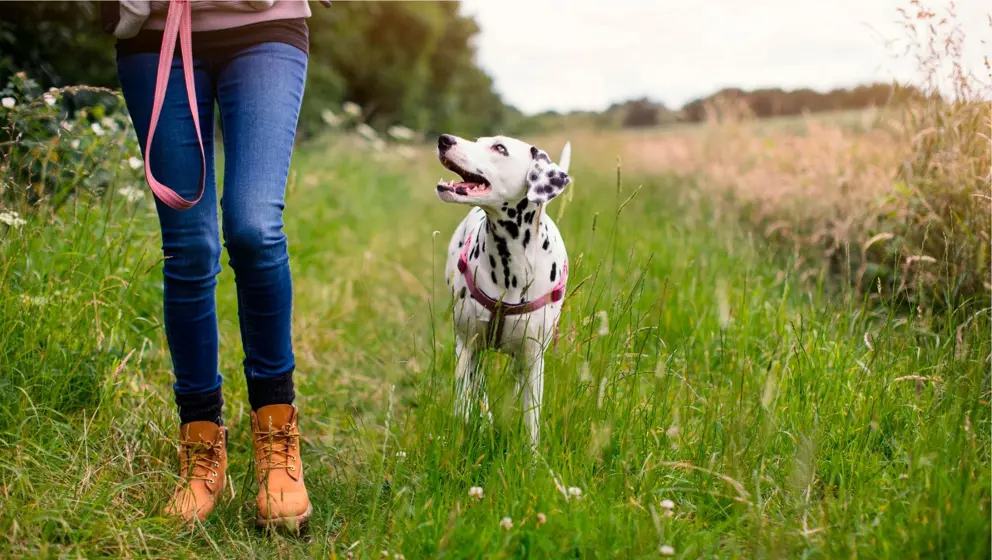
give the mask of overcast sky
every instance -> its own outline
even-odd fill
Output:
[[[494,77],[496,87],[506,101],[529,113],[546,110],[603,109],[613,103],[644,95],[673,107],[726,86],[830,89],[874,80],[913,79],[915,63],[897,53],[907,43],[896,8],[909,5],[908,0],[561,0],[462,0],[462,11],[474,15],[482,30],[477,40],[479,63]],[[958,14],[967,38],[966,64],[981,77],[987,78],[982,55],[992,53],[992,29],[988,17],[992,0],[958,0]],[[940,12],[946,1],[924,0]]]

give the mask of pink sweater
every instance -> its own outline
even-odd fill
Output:
[[[192,0],[192,32],[207,31],[233,28],[265,21],[312,17],[310,6],[306,0]],[[120,0],[120,20],[113,34],[120,38],[134,37],[140,29],[163,30],[169,5],[169,0]]]

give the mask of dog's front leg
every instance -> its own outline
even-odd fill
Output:
[[[468,422],[471,412],[475,405],[481,406],[484,415],[491,423],[492,417],[485,388],[485,381],[483,373],[479,369],[479,364],[476,351],[472,346],[458,337],[456,341],[456,395],[455,412]]]
[[[540,432],[540,421],[543,395],[544,373],[544,350],[542,346],[534,344],[526,346],[521,356],[522,396],[522,405],[525,425],[529,431],[532,448],[536,453],[538,447]]]

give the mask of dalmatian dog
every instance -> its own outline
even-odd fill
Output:
[[[478,138],[475,142],[445,133],[438,138],[437,155],[442,165],[459,176],[460,181],[439,180],[435,191],[440,201],[473,206],[451,236],[445,276],[453,298],[456,341],[456,413],[468,420],[476,407],[491,421],[483,374],[478,367],[479,352],[488,348],[511,355],[518,367],[517,389],[521,396],[524,419],[534,450],[539,442],[540,416],[544,379],[544,354],[555,336],[563,304],[568,272],[568,255],[557,226],[544,211],[544,205],[563,192],[569,183],[570,142],[565,144],[557,165],[543,150],[519,140],[502,136]]]

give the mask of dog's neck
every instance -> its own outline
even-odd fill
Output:
[[[542,206],[525,198],[515,203],[506,203],[499,207],[483,207],[486,219],[477,243],[481,240],[479,261],[480,275],[487,288],[506,294],[508,300],[539,297],[531,287],[535,274],[534,256],[543,255],[545,251],[535,251],[547,238],[547,230],[541,226],[543,215]]]

